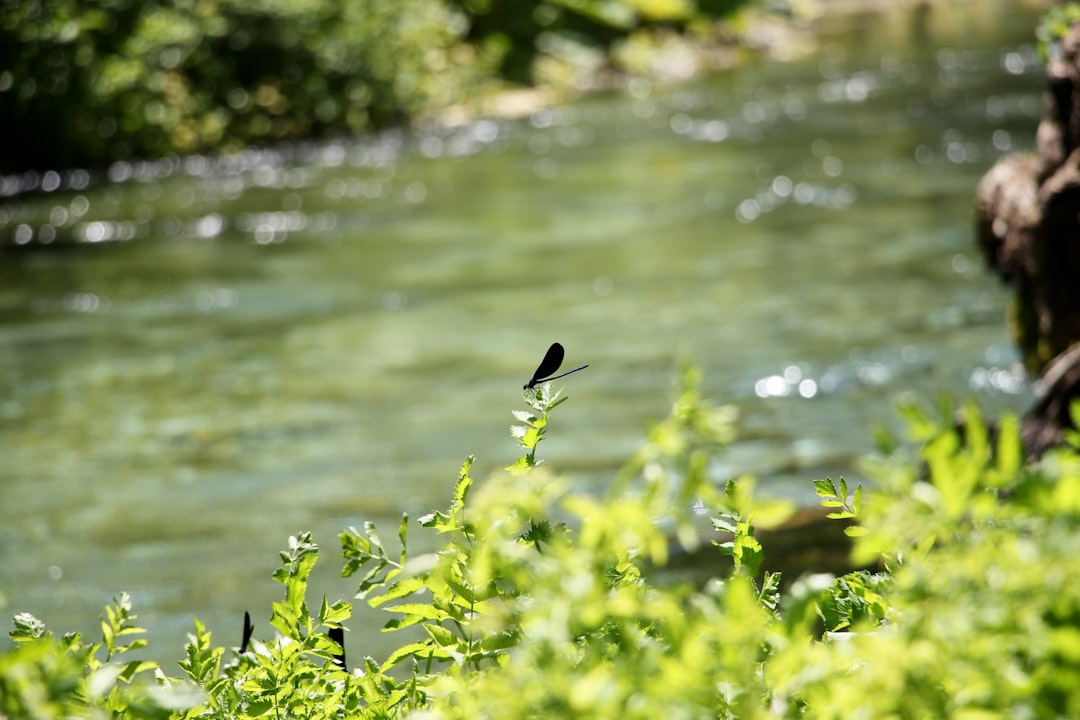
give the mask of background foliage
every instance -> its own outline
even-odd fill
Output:
[[[123,157],[234,148],[244,144],[317,137],[380,127],[460,98],[477,81],[483,66],[459,43],[466,29],[464,17],[434,0],[338,3],[331,0],[184,0],[154,5],[124,0],[94,0],[88,3],[60,0],[56,2],[8,4],[0,33],[0,115],[4,137],[21,139],[5,149],[3,169],[57,165],[99,164]]]
[[[320,550],[307,532],[291,537],[275,577],[284,587],[284,599],[270,609],[275,637],[257,637],[244,653],[218,646],[198,620],[179,670],[126,656],[143,642],[127,597],[121,596],[102,615],[102,641],[90,644],[74,634],[57,639],[29,614],[16,617],[15,648],[0,656],[0,714],[7,716],[223,717],[628,718],[1076,717],[1080,712],[1080,446],[1077,436],[1034,468],[1023,464],[1015,419],[1006,418],[992,435],[973,406],[964,407],[965,427],[958,429],[946,404],[937,420],[912,404],[903,406],[911,441],[871,462],[880,489],[862,491],[828,479],[814,482],[819,497],[838,519],[854,518],[855,561],[878,561],[881,571],[799,577],[782,591],[778,576],[759,572],[763,551],[753,527],[778,522],[789,511],[785,504],[754,499],[752,478],[740,478],[717,487],[707,476],[713,455],[730,437],[731,409],[710,407],[697,395],[697,372],[687,367],[670,416],[656,426],[602,499],[572,491],[539,463],[535,453],[562,401],[547,385],[529,393],[512,432],[524,452],[504,473],[475,488],[467,458],[458,475],[449,507],[420,518],[418,528],[441,537],[437,553],[411,554],[407,536],[418,525],[405,516],[397,529],[399,548],[391,552],[371,523],[340,533],[345,575],[357,578],[357,597],[389,613],[386,631],[414,630],[385,661],[367,658],[348,671],[333,661],[340,649],[326,633],[348,621],[352,608],[346,601],[309,603],[307,582]],[[734,560],[734,572],[700,585],[651,579],[667,562],[673,537],[693,548],[702,512],[723,532],[712,550]]]
[[[307,139],[378,129],[469,102],[508,82],[531,83],[539,58],[567,67],[582,63],[583,55],[605,64],[615,41],[644,29],[662,27],[685,29],[739,6],[738,0],[530,0],[367,0],[341,3],[334,0],[176,0],[148,4],[132,0],[34,0],[5,3],[0,12],[0,133],[6,140],[0,171],[97,166],[119,159],[235,149],[248,144]]]

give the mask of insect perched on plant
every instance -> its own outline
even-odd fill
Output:
[[[564,358],[565,351],[563,346],[556,341],[550,347],[528,383],[523,386],[523,390],[529,390],[541,383],[555,380],[588,367],[587,364],[557,375],[545,377],[558,370]]]

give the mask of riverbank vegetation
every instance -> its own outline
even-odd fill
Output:
[[[644,71],[653,50],[675,37],[717,45],[732,32],[721,20],[732,16],[750,0],[551,0],[522,3],[506,0],[372,0],[344,4],[330,0],[182,0],[149,4],[126,0],[12,3],[0,17],[0,134],[9,140],[0,159],[0,172],[50,168],[97,167],[119,159],[235,150],[248,145],[314,139],[367,132],[481,103],[497,91],[540,83],[551,89],[568,88],[603,69]]]
[[[631,718],[1076,717],[1080,712],[1080,474],[1080,437],[1031,467],[1024,464],[1015,418],[1003,418],[992,433],[969,405],[960,431],[948,406],[938,418],[905,404],[908,438],[896,446],[883,438],[881,455],[870,464],[876,489],[852,488],[841,480],[817,479],[813,485],[838,522],[853,520],[853,561],[878,570],[783,579],[760,571],[763,553],[753,528],[778,523],[789,511],[782,503],[757,499],[748,476],[719,485],[709,475],[713,457],[731,437],[731,409],[710,406],[699,396],[697,371],[685,368],[670,416],[654,426],[601,499],[572,490],[539,461],[536,451],[566,401],[545,386],[529,393],[513,431],[523,454],[503,475],[475,484],[466,459],[445,510],[401,522],[393,548],[370,523],[340,533],[344,575],[357,579],[357,598],[389,613],[386,630],[403,634],[392,655],[340,667],[329,631],[349,624],[351,603],[309,597],[307,581],[321,550],[308,532],[291,537],[276,575],[285,596],[270,609],[272,634],[259,631],[243,653],[217,643],[198,620],[179,665],[139,659],[148,653],[128,597],[122,596],[105,610],[100,641],[51,633],[29,614],[15,617],[15,648],[0,655],[0,717],[246,718],[250,717]],[[727,557],[735,569],[701,584],[662,581],[673,543],[694,550],[705,516],[715,531],[708,552]],[[416,554],[408,546],[414,532],[434,533],[440,540],[436,554]]]

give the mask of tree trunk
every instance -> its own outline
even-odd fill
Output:
[[[1080,325],[1080,24],[1075,24],[1064,36],[1047,68],[1048,86],[1044,96],[1042,118],[1036,136],[1036,155],[1010,155],[1000,160],[981,180],[977,195],[976,226],[978,242],[990,266],[1017,290],[1011,317],[1012,331],[1029,374],[1041,378],[1040,399],[1024,417],[1022,431],[1028,456],[1037,458],[1049,447],[1061,443],[1063,429],[1075,427],[1069,413],[1070,403],[1080,395],[1080,348]]]

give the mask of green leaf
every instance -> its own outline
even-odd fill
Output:
[[[1015,415],[1008,413],[1001,416],[998,421],[998,431],[996,453],[996,473],[993,477],[991,487],[1004,487],[1014,483],[1023,465],[1024,455],[1020,432],[1019,421]]]
[[[339,601],[331,604],[324,598],[320,609],[319,618],[319,623],[325,625],[334,626],[338,626],[343,622],[351,617],[352,605],[343,601]]]
[[[714,529],[733,534],[737,531],[738,516],[730,513],[724,513],[711,517],[710,520]]]
[[[407,561],[407,541],[409,517],[408,513],[404,513],[399,524],[398,533],[398,537],[401,548],[399,555],[399,564],[403,567]]]
[[[154,671],[159,667],[155,662],[142,660],[134,660],[126,663],[121,666],[121,670],[118,677],[125,682],[131,682],[136,674],[148,671]]]
[[[405,578],[394,583],[385,590],[381,595],[370,598],[368,602],[371,607],[377,607],[389,601],[398,599],[412,595],[423,590],[427,589],[427,578],[420,576],[417,577]]]
[[[838,492],[834,484],[830,478],[824,478],[826,479],[815,480],[813,481],[816,493],[819,497],[828,498],[834,498],[838,496]]]
[[[425,640],[420,642],[412,643],[402,646],[392,653],[380,668],[380,672],[387,672],[403,660],[409,658],[413,658],[425,660],[431,659],[444,660],[450,659],[451,655],[429,641]]]
[[[513,463],[505,467],[505,470],[510,473],[516,475],[520,475],[528,473],[536,464],[531,456],[521,456]]]
[[[447,646],[456,645],[460,640],[448,629],[440,625],[428,623],[423,626],[424,629],[433,641],[440,646]]]
[[[427,620],[441,620],[446,616],[432,605],[421,603],[407,603],[405,604],[387,606],[385,609],[392,612],[400,613],[407,616]]]
[[[29,613],[20,613],[14,616],[13,621],[15,628],[8,634],[15,642],[25,642],[46,636],[46,628],[45,623]]]

